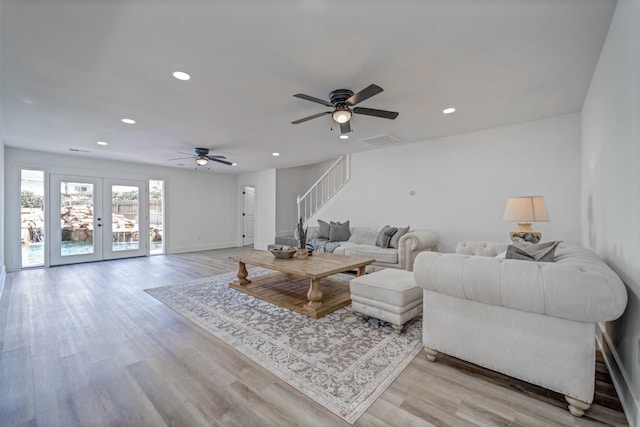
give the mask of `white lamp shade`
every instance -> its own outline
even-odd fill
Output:
[[[503,218],[504,221],[524,222],[539,222],[550,221],[549,216],[543,196],[526,196],[524,197],[513,197],[508,199],[507,202]]]

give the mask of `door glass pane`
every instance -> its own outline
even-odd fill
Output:
[[[44,230],[45,223],[44,198],[44,172],[36,170],[21,170],[21,240],[22,268],[40,266],[44,266],[44,239],[45,235]]]
[[[163,242],[163,187],[164,181],[160,180],[149,180],[149,221],[150,243],[150,254],[160,254],[164,253]]]
[[[60,186],[61,208],[61,256],[69,256],[94,253],[94,241],[93,237],[94,215],[93,211],[94,201],[94,185],[90,183],[67,181],[61,181]]]
[[[139,226],[138,222],[139,218],[140,196],[138,186],[112,185],[111,193],[112,195],[112,251],[136,250],[140,248],[139,235]]]

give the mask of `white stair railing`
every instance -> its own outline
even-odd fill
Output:
[[[336,160],[330,167],[311,187],[304,195],[297,197],[298,214],[298,218],[302,218],[305,225],[308,219],[330,200],[350,179],[350,155],[345,155]]]

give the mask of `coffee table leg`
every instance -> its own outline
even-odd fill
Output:
[[[237,276],[238,280],[233,284],[242,285],[246,285],[252,282],[251,281],[247,279],[248,273],[245,263],[241,262],[239,262],[238,270],[237,272]]]
[[[366,266],[359,266],[358,269],[357,276],[361,276],[365,274],[366,270]]]
[[[323,293],[320,287],[319,279],[310,279],[310,285],[309,290],[307,294],[308,300],[307,305],[311,308],[317,308],[322,305],[322,301]]]

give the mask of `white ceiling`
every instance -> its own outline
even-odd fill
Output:
[[[113,1],[3,0],[0,6],[2,138],[7,146],[51,152],[189,168],[195,167],[193,161],[167,161],[198,146],[211,148],[213,154],[224,154],[239,166],[214,165],[210,170],[231,173],[304,165],[375,147],[360,140],[389,134],[407,143],[580,111],[616,4],[614,0],[521,0],[415,1],[305,0],[265,1],[127,0]],[[329,116],[292,126],[291,121],[330,109],[292,96],[297,92],[328,100],[329,91],[343,87],[357,92],[373,82],[385,90],[358,106],[399,111],[396,121],[357,115],[352,120],[353,133],[348,141],[340,140]],[[176,69],[191,73],[191,81],[181,82],[171,76]],[[456,114],[442,115],[442,108],[456,106]],[[134,126],[119,122],[125,116],[137,120]],[[110,142],[106,148],[95,144],[98,140]],[[86,150],[90,153],[70,153],[70,149]],[[282,154],[277,159],[270,154],[276,150]]]

